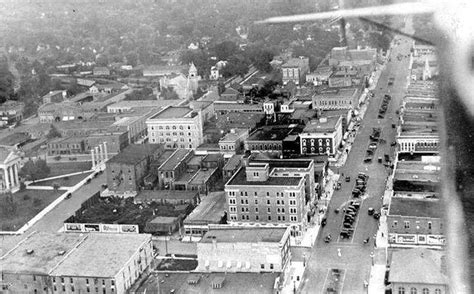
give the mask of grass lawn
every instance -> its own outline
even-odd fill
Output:
[[[72,173],[89,170],[93,167],[91,162],[60,162],[48,161],[47,165],[50,167],[50,174],[47,176],[50,177]]]
[[[54,183],[58,183],[61,187],[62,186],[70,187],[75,185],[92,173],[90,172],[86,173],[67,177],[63,178],[50,180],[31,184],[30,186],[53,186]]]
[[[58,191],[60,192],[37,190],[25,190],[12,194],[11,200],[9,194],[0,194],[0,230],[7,231],[15,231],[19,229],[48,205],[60,196],[64,192]]]
[[[160,263],[157,266],[155,270],[184,271],[190,271],[196,269],[196,268],[198,264],[197,260],[185,259],[162,259]]]

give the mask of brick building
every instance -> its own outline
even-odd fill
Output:
[[[301,85],[305,83],[306,79],[306,75],[309,71],[309,58],[304,57],[292,58],[280,67],[282,71],[283,85],[287,85],[290,81],[297,85]]]
[[[315,154],[322,155],[320,154],[335,155],[342,141],[343,134],[342,129],[342,116],[335,117],[323,117],[318,120],[313,120],[307,125],[299,136],[300,138],[301,154]]]
[[[353,110],[359,106],[360,91],[356,88],[333,88],[329,90],[324,90],[316,93],[312,96],[313,108],[314,109],[330,110],[335,109],[349,109]]]
[[[392,197],[387,216],[387,222],[389,237],[389,242],[390,246],[395,246],[399,245],[408,246],[445,246],[444,226],[443,215],[442,216],[443,209],[440,199],[425,199],[406,197]]]
[[[226,227],[214,226],[204,235],[201,241],[197,244],[198,266],[198,271],[211,272],[283,272],[291,259],[290,244],[290,238],[289,228],[259,227]]]
[[[2,269],[1,281],[3,286],[2,293],[101,293],[108,294],[125,293],[140,278],[141,274],[148,271],[153,258],[151,235],[145,234],[81,233],[53,233],[35,232],[27,237],[12,250],[1,257]]]
[[[286,227],[290,227],[292,236],[300,236],[305,230],[307,226],[307,215],[305,185],[305,177],[300,175],[291,177],[282,175],[274,176],[270,174],[270,164],[266,163],[250,163],[248,166],[240,168],[238,172],[232,176],[225,186],[227,200],[229,219],[229,223],[250,223],[271,224]]]
[[[136,194],[145,176],[149,171],[150,162],[154,159],[160,156],[163,152],[163,146],[159,144],[143,144],[139,145],[131,145],[115,156],[106,162],[107,182],[109,191],[119,194]]]

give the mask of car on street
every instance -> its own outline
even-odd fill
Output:
[[[373,142],[369,144],[369,149],[376,149],[377,147],[377,143]]]
[[[397,145],[396,141],[394,141],[390,144],[392,147]]]
[[[372,158],[368,157],[364,159],[364,163],[371,163],[372,162]]]
[[[368,210],[368,215],[373,215],[375,211],[375,209],[371,207],[369,207]]]
[[[350,176],[346,176],[345,179],[346,182],[350,182],[351,179]]]
[[[348,238],[346,239],[350,238],[351,233],[346,231],[341,231],[340,235],[342,239],[343,238]]]
[[[379,219],[381,215],[380,214],[379,212],[375,212],[373,215],[374,219]]]
[[[343,225],[344,228],[352,228],[352,223],[346,222],[344,222]]]
[[[360,202],[356,200],[353,200],[349,202],[351,206],[353,206],[357,208],[358,210],[360,207]]]
[[[327,218],[324,217],[321,221],[321,226],[325,226],[327,222]]]

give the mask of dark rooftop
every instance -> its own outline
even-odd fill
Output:
[[[132,144],[127,147],[107,162],[112,163],[118,163],[133,164],[137,163],[141,161],[152,154],[156,153],[160,148],[163,148],[163,146],[159,144]]]
[[[241,162],[243,156],[241,155],[235,154],[230,158],[229,158],[227,162],[224,166],[223,169],[226,170],[235,170],[236,167],[240,166]]]
[[[404,197],[392,197],[389,209],[388,215],[412,216],[421,217],[439,218],[443,217],[443,211],[440,200],[429,199],[420,199]]]
[[[134,201],[136,202],[151,201],[155,200],[178,199],[191,200],[198,195],[198,191],[191,191],[169,190],[141,190],[135,198]]]
[[[227,227],[225,228],[221,228],[211,229],[205,234],[200,242],[203,243],[211,243],[214,239],[218,242],[231,242],[229,243],[238,242],[254,243],[265,242],[280,242],[284,236],[288,228],[276,227],[256,227],[252,228],[240,227]]]
[[[251,134],[247,140],[248,141],[281,141],[291,134],[296,134],[301,131],[302,127],[295,125],[286,125],[284,126],[273,126],[263,127],[258,129]]]
[[[163,163],[159,168],[161,170],[172,170],[192,151],[187,149],[177,149],[168,159],[168,160]]]
[[[201,224],[218,224],[222,217],[226,208],[226,199],[225,192],[222,191],[218,192],[214,192],[205,197],[203,197],[201,202],[187,217],[184,221],[184,225]]]
[[[301,181],[302,181],[303,177],[269,177],[267,181],[247,181],[246,173],[245,168],[241,168],[228,182],[226,185],[235,185],[258,186],[298,186]]]

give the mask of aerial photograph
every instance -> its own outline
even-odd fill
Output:
[[[327,294],[474,294],[474,15],[474,0],[401,1],[397,0],[0,0],[0,294],[123,294]]]

